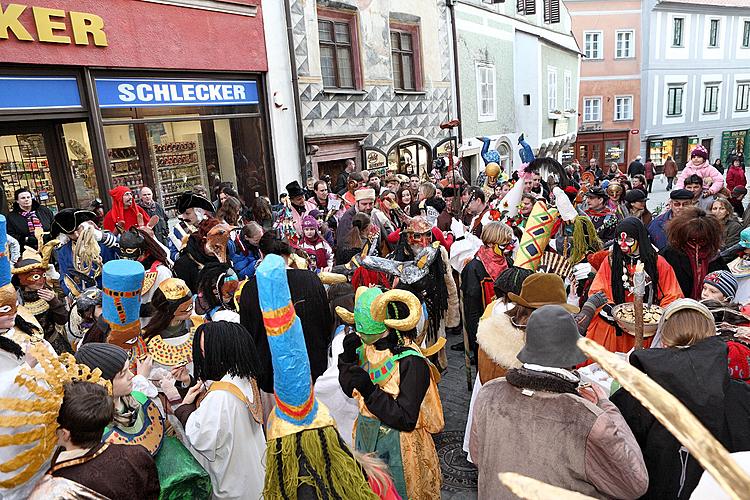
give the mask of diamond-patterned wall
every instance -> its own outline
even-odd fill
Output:
[[[291,12],[297,72],[302,79],[299,86],[304,136],[335,135],[358,133],[369,133],[364,142],[365,146],[375,146],[385,151],[400,139],[407,137],[419,137],[427,140],[432,146],[450,134],[439,128],[439,124],[450,119],[452,106],[451,67],[450,63],[451,51],[448,11],[444,0],[432,0],[425,3],[434,7],[434,14],[422,16],[421,33],[429,31],[438,33],[439,47],[423,47],[424,51],[433,49],[439,56],[439,81],[425,77],[423,84],[424,93],[410,94],[396,93],[390,84],[367,85],[368,71],[391,74],[391,68],[364,68],[365,86],[362,93],[354,94],[325,93],[320,76],[311,74],[313,68],[319,68],[318,62],[312,63],[310,57],[320,57],[310,53],[307,27],[317,27],[315,20],[305,18],[316,14],[307,4],[311,0],[291,0]],[[387,8],[394,3],[387,0],[372,0],[371,2],[351,1],[355,5],[366,6],[365,10],[357,12],[360,18],[372,15],[387,15]],[[369,57],[367,52],[373,45],[362,42],[368,39],[368,33],[362,31],[372,24],[363,21],[359,23],[360,34],[360,50],[363,61],[385,60],[390,63],[389,58]],[[425,19],[436,19],[434,25],[425,24]],[[383,48],[379,47],[378,56],[382,56]],[[317,44],[317,32],[313,38]],[[425,75],[436,73],[425,71]]]

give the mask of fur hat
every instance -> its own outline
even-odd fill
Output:
[[[709,154],[707,150],[704,146],[699,144],[691,151],[690,156],[691,158],[695,156],[698,156],[704,159],[704,160],[708,160],[709,156]]]
[[[185,212],[189,208],[200,208],[212,213],[216,210],[211,202],[206,198],[190,191],[188,191],[179,196],[176,206],[177,212],[181,214]]]
[[[520,294],[516,294],[512,292],[508,293],[508,298],[518,305],[532,309],[536,309],[549,304],[559,305],[568,311],[574,313],[579,312],[579,308],[573,305],[567,304],[567,296],[564,283],[559,275],[548,273],[535,273],[524,280],[522,285]]]

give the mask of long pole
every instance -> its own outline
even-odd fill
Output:
[[[645,293],[645,276],[644,265],[641,263],[637,263],[633,278],[634,284],[634,310],[636,330],[635,333],[635,349],[642,349],[643,347],[644,330],[643,307],[643,300]]]
[[[456,283],[459,297],[459,311],[462,328],[462,332],[464,348],[464,355],[465,369],[467,384],[467,388],[468,392],[472,392],[473,386],[473,382],[470,355],[470,348],[468,334],[466,327],[466,324],[463,313],[463,301],[462,290],[460,280],[460,274]]]

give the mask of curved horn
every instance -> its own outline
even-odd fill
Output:
[[[60,240],[54,239],[46,243],[43,247],[41,251],[42,260],[42,264],[46,270],[53,251],[56,246],[60,244]]]
[[[406,331],[415,328],[421,318],[422,310],[421,304],[416,296],[409,291],[397,289],[387,291],[375,298],[371,306],[371,314],[374,320],[385,323],[387,327],[402,331]],[[390,302],[402,302],[406,304],[409,310],[409,315],[403,319],[387,319],[387,307]]]
[[[318,276],[320,280],[323,284],[328,284],[345,283],[349,280],[346,275],[337,273],[329,272],[319,272]]]
[[[335,309],[336,314],[341,318],[341,320],[348,324],[352,325],[355,323],[354,316],[353,312],[349,311],[341,306],[337,306]]]

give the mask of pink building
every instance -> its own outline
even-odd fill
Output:
[[[640,152],[640,119],[641,1],[613,0],[564,0],[572,19],[572,31],[584,56],[581,61],[580,82],[578,106],[578,134],[575,149],[576,158],[583,163],[595,158],[603,169],[615,161],[623,170]]]

